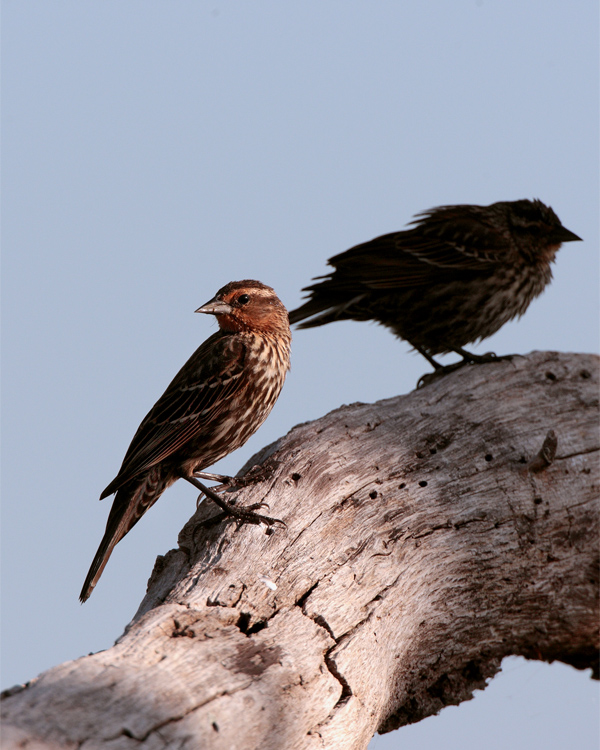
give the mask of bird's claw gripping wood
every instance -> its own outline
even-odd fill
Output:
[[[494,352],[490,352],[480,355],[469,352],[459,347],[456,347],[452,350],[463,357],[464,363],[473,364],[484,364],[492,362],[497,362],[503,360],[511,360],[516,356],[520,356],[517,354],[498,355]]]
[[[453,372],[467,365],[492,363],[504,360],[512,360],[518,354],[497,355],[493,352],[489,352],[482,355],[473,354],[458,348],[454,350],[464,358],[458,361],[458,362],[443,366],[436,363],[435,370],[420,377],[417,383],[417,390],[432,383],[440,378]]]
[[[270,507],[263,501],[259,502],[246,507],[237,507],[232,502],[228,502],[213,490],[209,488],[193,477],[183,477],[219,506],[225,513],[220,515],[219,520],[227,516],[232,517],[240,522],[258,524],[263,523],[269,526],[276,524],[281,524],[284,528],[287,525],[282,520],[256,513],[255,510],[262,507]]]

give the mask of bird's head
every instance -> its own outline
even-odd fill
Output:
[[[232,281],[219,290],[212,299],[197,309],[196,312],[211,314],[215,315],[222,331],[230,332],[255,332],[274,335],[290,335],[287,311],[272,288],[256,280]]]
[[[508,226],[519,247],[524,248],[529,248],[543,256],[548,255],[553,257],[563,242],[580,241],[580,237],[563,226],[553,209],[537,199],[531,200],[526,199],[495,205],[505,207]]]

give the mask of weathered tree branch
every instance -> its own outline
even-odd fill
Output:
[[[347,405],[312,423],[301,425],[253,458],[267,478],[238,492],[242,503],[268,501],[271,513],[288,524],[268,535],[260,527],[202,523],[216,512],[205,502],[180,534],[179,548],[158,559],[138,614],[112,649],[56,667],[4,699],[4,747],[53,748],[318,748],[365,748],[371,736],[423,718],[466,699],[498,670],[502,658],[510,654],[598,669],[598,432],[598,358],[592,355],[537,352],[514,360],[464,368],[411,394],[372,404]]]

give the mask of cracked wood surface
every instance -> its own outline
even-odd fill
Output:
[[[514,654],[598,670],[598,489],[599,485],[598,356],[534,352],[526,357],[464,368],[412,393],[376,403],[345,406],[312,423],[301,424],[247,464],[262,464],[263,480],[237,492],[244,505],[266,499],[271,513],[288,524],[267,534],[262,527],[204,523],[216,513],[213,505],[205,502],[180,534],[179,548],[158,559],[139,611],[114,648],[61,665],[3,697],[3,747],[46,750],[60,748],[179,748],[364,749],[375,731],[388,731],[471,697],[499,668],[503,656]]]

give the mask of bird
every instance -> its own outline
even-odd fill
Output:
[[[272,288],[256,280],[233,281],[222,287],[210,301],[198,308],[196,312],[214,315],[220,327],[190,357],[140,424],[127,451],[119,472],[102,493],[100,499],[116,494],[109,514],[105,532],[79,595],[82,603],[88,599],[100,577],[116,544],[124,537],[170,485],[180,478],[185,479],[214,500],[226,513],[244,522],[273,524],[278,520],[253,512],[253,508],[234,507],[198,480],[205,479],[233,482],[230,478],[204,472],[205,469],[244,444],[266,419],[280,394],[290,363],[291,334],[286,309]]]
[[[491,336],[510,320],[524,313],[533,299],[541,294],[552,278],[551,266],[562,243],[582,239],[563,226],[553,210],[538,199],[495,202],[490,205],[449,205],[437,207],[417,214],[408,229],[383,235],[329,258],[328,264],[335,270],[312,280],[318,282],[301,290],[310,293],[308,300],[289,314],[290,324],[300,323],[299,328],[311,328],[339,320],[375,321],[392,330],[397,337],[406,341],[440,372],[471,362],[489,361],[495,354],[476,355],[465,350],[465,346]],[[442,367],[433,355],[458,353],[462,359],[454,365]]]

